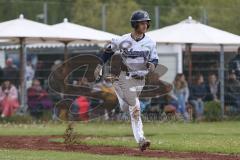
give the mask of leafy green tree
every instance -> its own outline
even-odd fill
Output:
[[[0,22],[17,18],[22,12],[26,18],[41,22],[43,22],[43,20],[36,17],[43,12],[43,3],[47,1],[48,7],[48,24],[53,24],[62,22],[63,18],[67,17],[73,22],[98,29],[102,29],[102,6],[106,3],[106,31],[118,34],[123,34],[131,31],[129,21],[132,11],[139,9],[143,9],[149,12],[152,20],[152,24],[150,29],[153,29],[155,25],[155,6],[159,6],[160,16],[159,21],[161,27],[177,23],[185,19],[189,16],[191,16],[195,19],[211,26],[231,32],[236,34],[240,34],[239,25],[240,27],[240,9],[239,11],[240,4],[240,0],[168,0],[60,0],[0,0]]]
[[[131,31],[130,18],[133,11],[140,9],[140,6],[133,1],[125,0],[113,0],[115,1],[110,1],[107,6],[107,31],[119,34],[121,35],[127,33]]]
[[[139,5],[134,1],[124,0],[113,0],[115,1],[109,0],[82,0],[80,1],[75,1],[75,3],[73,9],[73,21],[79,24],[85,25],[91,27],[97,28],[98,29],[102,29],[102,9],[103,5],[106,5],[106,31],[118,34],[123,34],[130,31],[130,24],[129,22],[131,14],[134,10],[139,9]]]
[[[239,9],[240,5],[240,1],[238,0],[227,0],[229,1],[221,0],[213,0],[209,1],[207,0],[203,0],[201,1],[204,8],[206,8],[208,19],[208,24],[211,26],[216,27],[220,29],[240,35],[240,29],[239,31],[240,21],[240,11]]]
[[[73,19],[73,23],[74,22],[78,24],[87,26],[92,27],[97,29],[101,29],[101,12],[102,4],[101,0],[77,0],[74,2],[74,6],[72,10]]]

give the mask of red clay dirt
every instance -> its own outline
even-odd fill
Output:
[[[179,152],[159,150],[149,150],[142,152],[137,149],[131,148],[122,147],[104,146],[92,146],[79,144],[77,145],[73,145],[70,147],[66,147],[65,144],[56,142],[50,142],[48,139],[60,137],[58,136],[0,136],[0,148],[11,149],[16,149],[39,150],[56,151],[73,152],[79,152],[95,154],[106,155],[122,155],[131,156],[152,157],[156,157],[160,158],[161,157],[173,159],[181,159],[186,160],[184,159],[201,160],[240,160],[240,155],[215,154],[214,153],[192,152]]]

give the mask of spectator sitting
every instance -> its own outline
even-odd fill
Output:
[[[140,104],[141,112],[142,112],[146,111],[149,106],[150,106],[151,102],[151,98],[146,97],[144,98],[140,98]]]
[[[173,83],[173,87],[172,94],[173,98],[178,102],[178,112],[182,114],[184,118],[184,120],[189,120],[189,116],[186,109],[186,105],[188,101],[189,95],[189,90],[187,82],[186,82],[184,74],[178,73],[180,74],[177,74]]]
[[[197,119],[201,119],[202,116],[204,111],[204,103],[203,101],[207,94],[206,85],[204,83],[204,79],[202,74],[200,74],[196,76],[195,81],[193,84],[192,86],[191,84],[190,91],[190,103],[194,106],[196,113],[196,115]]]
[[[228,104],[232,105],[236,109],[240,107],[240,81],[238,81],[236,75],[234,71],[231,71],[229,74],[228,79],[225,85],[225,102]]]
[[[78,96],[74,102],[72,107],[71,110],[72,113],[76,113],[77,112],[79,117],[81,121],[87,121],[89,120],[89,116],[88,111],[89,113],[90,102],[88,98],[84,96]],[[87,86],[85,87],[89,86],[87,78],[83,77],[80,77],[78,82],[77,85],[80,86]]]
[[[166,114],[170,114],[176,116],[176,111],[177,113],[178,107],[179,105],[177,100],[171,95],[173,94],[168,94],[160,98],[163,100],[161,100],[163,105],[163,110]]]
[[[214,100],[215,101],[219,101],[220,91],[219,93],[220,88],[220,84],[215,74],[210,74],[208,77],[208,81],[206,85],[207,92],[207,96],[206,96],[205,100],[210,101]]]
[[[19,83],[19,71],[15,65],[14,66],[12,58],[8,58],[6,62],[6,65],[4,69],[3,67],[3,79],[6,80],[10,80],[10,81],[14,86],[18,87]]]
[[[19,108],[18,96],[18,92],[15,86],[9,81],[5,81],[0,88],[0,108],[2,112],[1,115],[1,117],[8,117],[12,115],[16,110],[18,108]]]
[[[31,116],[38,119],[39,118],[42,116],[44,108],[45,109],[50,109],[52,106],[52,102],[48,97],[48,93],[41,87],[40,82],[39,80],[33,80],[32,86],[28,89],[28,104],[29,108],[28,108],[30,112]]]

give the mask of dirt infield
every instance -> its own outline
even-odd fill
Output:
[[[183,159],[206,160],[240,160],[240,155],[236,155],[216,154],[211,153],[189,152],[174,152],[159,150],[149,150],[142,153],[138,149],[122,147],[102,146],[77,145],[74,145],[70,147],[66,147],[64,144],[55,142],[50,142],[48,139],[60,137],[58,136],[0,136],[0,148],[11,149],[21,149],[38,150],[61,151],[67,152],[71,151],[105,155],[124,155],[131,156],[154,157],[160,157],[177,159],[179,158]]]

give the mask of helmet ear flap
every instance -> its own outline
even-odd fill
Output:
[[[138,28],[138,24],[139,23],[135,22],[134,27],[134,29],[137,29]]]
[[[147,28],[148,30],[150,26],[150,21],[148,21]]]
[[[136,28],[137,27],[137,23],[134,21],[132,21],[131,24],[132,28]]]

